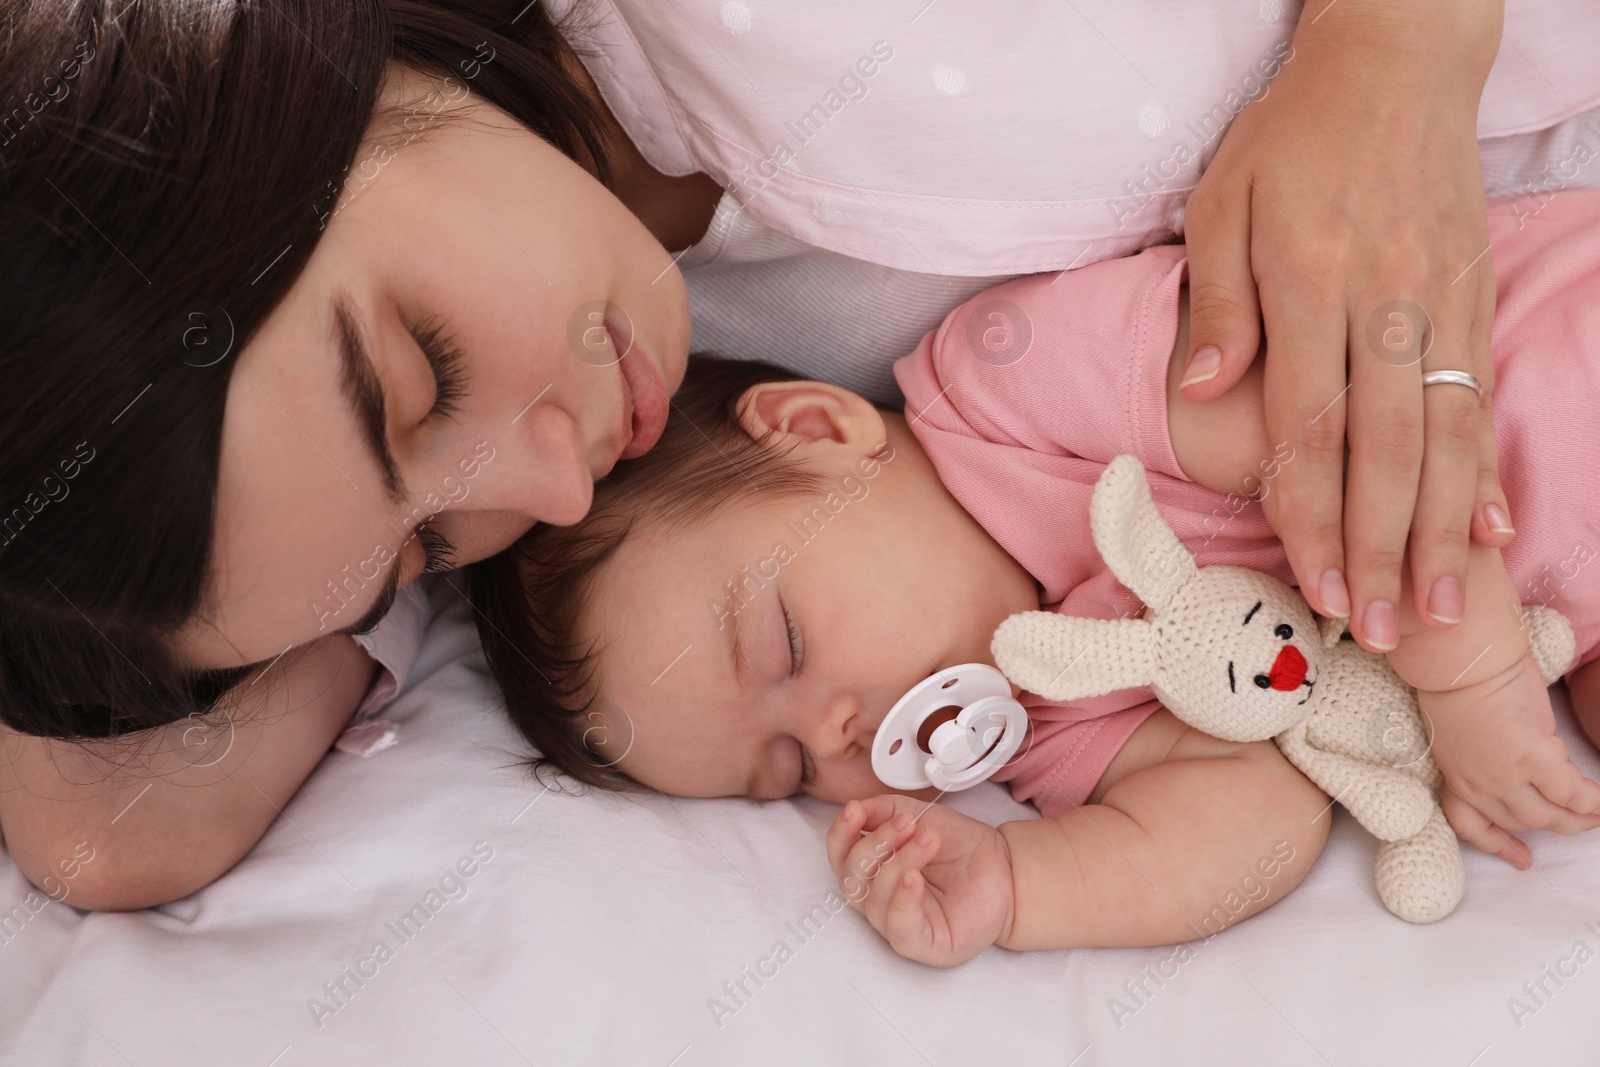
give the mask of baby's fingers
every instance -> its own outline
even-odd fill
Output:
[[[825,845],[830,866],[837,876],[842,876],[844,865],[851,849],[860,841],[860,835],[866,816],[863,806],[860,802],[852,800],[844,805],[825,835]]]
[[[845,865],[850,853],[862,843],[862,831],[876,831],[891,822],[896,812],[896,798],[887,794],[863,800],[852,800],[844,806],[827,832],[825,842],[830,865],[836,875],[843,877],[848,873],[859,875],[859,871],[846,872]]]
[[[1525,844],[1497,825],[1453,790],[1446,790],[1441,799],[1441,804],[1448,821],[1459,837],[1486,853],[1498,856],[1521,871],[1531,867],[1531,853]]]
[[[1503,803],[1510,817],[1497,819],[1500,825],[1520,830],[1527,829],[1546,830],[1571,835],[1593,827],[1596,821],[1593,817],[1577,815],[1558,806],[1539,793],[1531,784],[1519,788],[1504,798]]]
[[[946,954],[937,948],[934,928],[926,909],[927,883],[920,870],[905,870],[897,878],[885,917],[882,933],[896,952],[912,960],[934,966],[948,965]],[[883,882],[881,888],[887,888],[889,883]]]
[[[911,819],[903,813],[898,813],[889,820],[859,839],[843,860],[838,876],[841,890],[853,906],[870,920],[875,928],[882,929],[878,920],[882,905],[886,904],[886,893],[902,868],[898,867],[886,876],[883,872],[916,831]]]
[[[1531,785],[1507,799],[1507,805],[1512,815],[1528,828],[1545,830],[1569,836],[1600,828],[1600,816],[1577,813],[1554,802]]]
[[[872,881],[870,896],[861,904],[861,910],[875,928],[889,937],[889,913],[895,897],[899,895],[901,878],[908,872],[920,872],[937,853],[939,846],[937,835],[927,828],[912,829],[906,840],[896,843],[896,851],[881,863]]]
[[[1559,749],[1560,759],[1536,770],[1531,777],[1531,784],[1545,798],[1553,804],[1579,818],[1572,820],[1581,824],[1575,832],[1600,827],[1600,784],[1583,776],[1582,772],[1570,758],[1563,742],[1554,738],[1554,746]]]

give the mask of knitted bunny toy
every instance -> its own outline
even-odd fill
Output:
[[[1110,463],[1095,487],[1090,514],[1093,540],[1115,576],[1148,606],[1140,619],[1098,620],[1039,611],[1016,614],[999,626],[990,646],[996,665],[1020,687],[1051,700],[1073,700],[1146,684],[1182,722],[1227,741],[1275,740],[1288,759],[1381,841],[1375,872],[1379,896],[1390,911],[1411,923],[1433,922],[1449,914],[1462,897],[1465,877],[1459,845],[1435,797],[1442,783],[1414,692],[1383,658],[1346,639],[1346,619],[1318,620],[1298,592],[1270,575],[1230,566],[1199,567],[1156,509],[1141,463],[1125,454]],[[1559,677],[1576,654],[1574,634],[1568,619],[1551,609],[1533,606],[1526,614],[1531,650],[1547,683]]]

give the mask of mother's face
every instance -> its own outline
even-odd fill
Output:
[[[441,84],[396,70],[381,103],[402,105],[420,139],[389,121],[376,122],[304,272],[237,358],[227,396],[208,594],[201,614],[179,635],[180,656],[197,668],[257,663],[322,635],[369,626],[392,593],[428,568],[471,562],[506,547],[537,521],[571,524],[589,509],[593,480],[654,443],[685,365],[690,330],[684,284],[665,249],[626,208],[588,173],[502,112],[472,99],[424,98]]]

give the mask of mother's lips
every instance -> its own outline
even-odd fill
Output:
[[[643,348],[635,331],[630,344],[619,362],[627,400],[631,400],[631,415],[626,407],[623,416],[629,418],[629,438],[618,459],[633,459],[649,451],[659,440],[664,430],[670,406],[670,400],[661,371]]]

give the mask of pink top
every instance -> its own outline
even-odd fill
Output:
[[[1200,565],[1229,564],[1263,571],[1294,584],[1284,551],[1254,500],[1214,492],[1190,481],[1179,467],[1167,433],[1166,378],[1186,261],[1182,246],[1163,246],[1075,271],[1019,279],[969,299],[895,366],[914,431],[954,496],[1040,583],[1042,605],[1073,615],[1108,619],[1142,614],[1143,606],[1107,569],[1093,544],[1087,516],[1092,489],[1106,463],[1122,452],[1135,454],[1148,470],[1155,504]],[[1490,208],[1490,229],[1499,295],[1493,338],[1497,377],[1494,413],[1502,479],[1518,535],[1503,555],[1524,603],[1544,602],[1564,613],[1576,627],[1579,666],[1600,656],[1600,361],[1591,354],[1600,340],[1600,190],[1558,193],[1535,215],[1504,202]],[[996,776],[1048,814],[1082,800],[1088,789],[1062,790],[1060,762],[1067,757],[1104,767],[1142,717],[1100,739],[1086,758],[1078,723],[1153,703],[1150,688],[1141,687],[1064,705],[1026,698],[1038,737],[1031,750]]]

